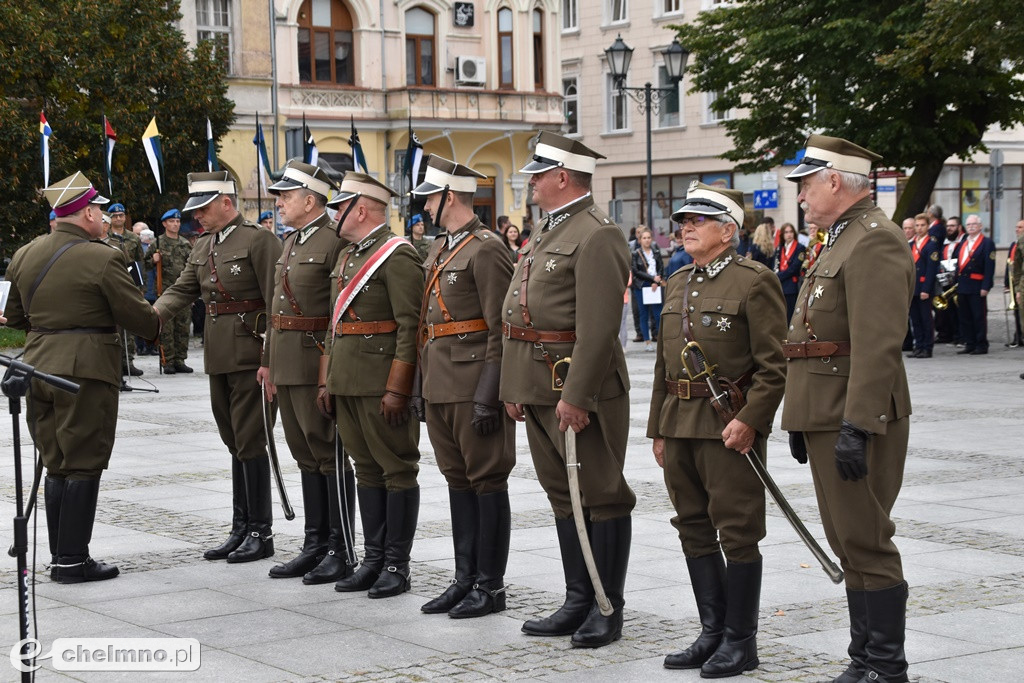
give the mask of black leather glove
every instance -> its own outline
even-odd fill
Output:
[[[800,464],[806,464],[808,461],[808,454],[804,437],[803,432],[789,432],[789,444],[792,457]]]
[[[491,434],[498,430],[501,418],[501,412],[500,408],[474,402],[473,409],[472,425],[476,433],[483,437]]]
[[[409,400],[409,411],[415,416],[419,422],[426,422],[424,401],[422,396],[411,396]]]
[[[498,398],[500,379],[500,365],[496,363],[484,363],[474,396],[472,425],[477,434],[484,436],[490,435],[498,430],[501,424],[502,403]]]
[[[867,443],[870,433],[845,420],[844,419],[835,448],[835,456],[836,464],[840,477],[845,481],[856,481],[866,476],[868,472],[866,460]]]

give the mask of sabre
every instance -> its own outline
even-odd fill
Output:
[[[289,500],[282,476],[272,428],[273,418],[271,412],[271,403],[267,399],[265,390],[261,384],[262,413],[265,435],[271,467],[278,490],[280,502],[286,521],[295,519],[295,514]]]
[[[755,449],[751,447],[744,455],[763,485],[805,545],[819,562],[823,570],[834,584],[842,583],[844,576],[842,569],[829,557],[810,533],[791,506],[761,461]],[[734,416],[736,411],[727,392],[723,390],[715,373],[717,366],[710,364],[698,342],[692,340],[684,348],[682,355],[682,364],[691,381],[705,379],[712,395],[711,402],[724,421],[726,416]]]
[[[357,565],[357,560],[354,549],[354,533],[349,508],[347,503],[348,499],[344,471],[344,460],[343,449],[335,424],[334,433],[336,470],[335,475],[338,485],[340,518],[342,523],[342,531],[345,548],[345,562],[351,567]]]

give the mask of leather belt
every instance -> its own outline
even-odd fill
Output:
[[[214,316],[225,314],[244,313],[263,309],[267,306],[262,299],[250,299],[248,300],[236,300],[225,302],[208,302],[206,306],[206,310],[209,315]]]
[[[59,329],[52,329],[40,327],[32,327],[29,331],[42,335],[65,334],[115,334],[117,330],[113,325],[108,327],[83,327]]]
[[[706,381],[702,380],[694,381],[683,379],[677,381],[675,380],[666,379],[665,384],[669,394],[677,397],[683,400],[688,400],[692,398],[708,398],[712,397],[711,390]],[[741,390],[745,390],[751,383],[753,371],[749,371],[733,382]]]
[[[536,343],[567,343],[576,341],[576,334],[574,330],[562,331],[543,331],[532,328],[527,328],[515,326],[505,322],[502,326],[502,331],[504,338],[513,339]]]
[[[851,352],[850,342],[846,341],[835,342],[821,341],[812,342],[783,343],[782,348],[784,355],[787,359],[798,358],[815,358],[828,357],[849,356]]]
[[[386,321],[356,322],[340,322],[336,325],[335,332],[336,335],[347,335],[356,334],[369,335],[389,333],[397,330],[397,322],[393,320],[384,320]]]
[[[486,320],[482,318],[460,321],[454,321],[446,323],[429,323],[424,325],[421,329],[421,335],[424,340],[431,341],[436,338],[487,330],[488,326]]]
[[[272,329],[277,330],[322,331],[326,331],[330,325],[330,320],[326,317],[289,316],[278,314],[271,314],[271,325]]]

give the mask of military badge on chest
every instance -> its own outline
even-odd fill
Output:
[[[235,276],[240,275],[242,271],[241,266],[237,264],[232,264],[229,270],[230,274]]]
[[[453,271],[448,273],[447,278],[447,283],[450,285],[455,285],[457,281],[458,277],[458,273]]]
[[[558,264],[555,259],[551,258],[545,263],[544,267],[546,272],[553,272],[556,268]]]
[[[808,306],[812,306],[815,300],[820,299],[824,293],[824,289],[823,285],[817,285],[808,300]]]

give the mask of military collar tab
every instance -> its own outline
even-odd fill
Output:
[[[371,231],[366,237],[356,245],[354,253],[359,254],[377,241],[381,234],[383,234],[382,229],[386,227],[386,223],[382,223]]]
[[[709,279],[713,279],[725,269],[733,260],[733,256],[731,254],[723,258],[716,259],[709,264],[706,269],[707,275]]]

